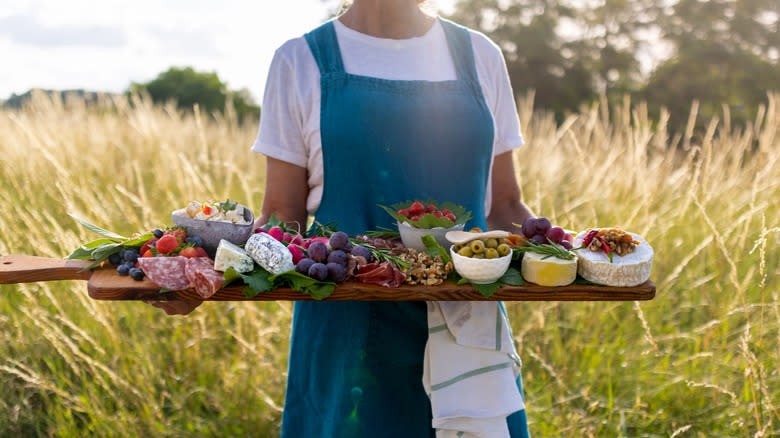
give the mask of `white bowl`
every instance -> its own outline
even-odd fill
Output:
[[[465,224],[461,224],[448,228],[443,228],[439,227],[428,229],[415,228],[405,222],[399,222],[398,225],[399,232],[403,245],[408,248],[412,248],[418,251],[425,251],[425,247],[421,240],[424,235],[432,235],[438,244],[445,248],[450,244],[445,237],[447,232],[455,230],[462,230]]]
[[[472,283],[481,284],[487,284],[495,282],[505,274],[508,269],[512,259],[512,252],[505,256],[493,259],[478,259],[459,255],[454,249],[454,245],[450,245],[450,253],[454,267],[458,274],[467,279]]]

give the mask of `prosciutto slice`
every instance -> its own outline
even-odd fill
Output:
[[[380,285],[386,287],[399,287],[405,279],[406,275],[396,267],[396,265],[388,261],[383,261],[364,265],[359,268],[355,278],[364,283]]]

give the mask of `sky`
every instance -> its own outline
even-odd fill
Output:
[[[326,20],[329,13],[341,4],[341,0],[222,0],[218,1],[192,0],[27,0],[14,2],[2,0],[0,4],[0,89],[0,101],[9,98],[12,93],[21,94],[32,88],[58,89],[85,89],[91,91],[124,92],[132,82],[146,82],[172,67],[193,67],[196,71],[215,72],[230,89],[248,89],[257,103],[261,101],[266,76],[275,49],[287,40],[301,35]],[[429,0],[428,8],[432,11],[450,12],[454,0]]]

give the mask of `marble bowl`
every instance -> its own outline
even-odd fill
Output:
[[[182,216],[172,213],[172,221],[174,225],[185,227],[188,236],[199,236],[203,242],[203,247],[210,256],[214,257],[220,240],[224,239],[237,245],[243,245],[254,231],[254,216],[251,210],[244,205],[244,219],[249,223],[245,224],[236,224],[228,222],[209,221]]]

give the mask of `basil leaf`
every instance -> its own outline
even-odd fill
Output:
[[[267,292],[273,289],[273,282],[270,280],[271,274],[267,271],[261,268],[259,268],[247,274],[238,273],[247,285],[247,287],[242,291],[247,298],[251,298],[260,293]]]
[[[472,283],[471,285],[486,298],[489,297],[499,289],[502,285],[498,282],[487,284],[476,284]]]
[[[510,267],[507,271],[497,282],[514,286],[521,286],[526,285],[523,278],[521,272],[516,269],[517,268]]]

